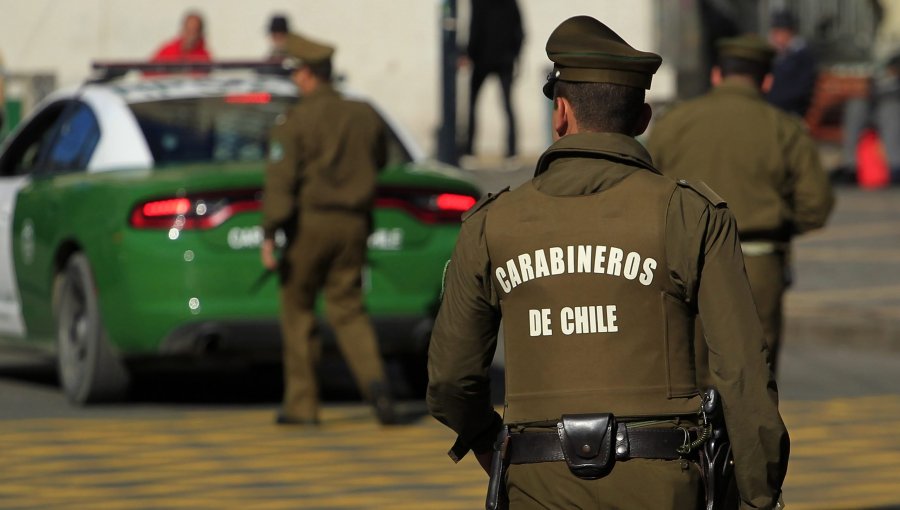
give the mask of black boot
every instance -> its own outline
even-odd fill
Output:
[[[397,423],[398,421],[393,398],[387,385],[382,382],[375,382],[370,385],[370,401],[374,409],[377,418],[382,425],[392,425]]]

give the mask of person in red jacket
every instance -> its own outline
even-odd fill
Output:
[[[166,43],[153,55],[152,62],[167,62],[190,61],[207,62],[211,60],[211,56],[206,47],[204,37],[204,24],[201,15],[196,12],[188,12],[183,19],[181,32],[179,36]]]

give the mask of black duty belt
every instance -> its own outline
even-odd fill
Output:
[[[632,428],[623,423],[617,423],[614,454],[617,461],[632,458],[662,459],[671,460],[686,457],[677,450],[695,440],[697,436],[695,432],[680,428],[663,429],[657,428]],[[509,463],[514,464],[523,464],[558,461],[565,460],[560,438],[556,432],[528,432],[524,433],[511,434],[509,438]]]

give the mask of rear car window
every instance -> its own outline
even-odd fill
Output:
[[[269,131],[278,115],[282,113],[294,103],[295,98],[270,96],[265,93],[241,96],[174,99],[129,104],[146,139],[157,166],[166,166],[189,163],[259,161],[266,159]]]
[[[295,97],[275,96],[264,92],[230,96],[174,99],[135,103],[129,105],[137,120],[149,146],[157,167],[191,163],[258,161],[264,160],[268,153],[269,132],[276,118],[296,102]],[[387,165],[396,165],[410,163],[413,158],[388,123]]]

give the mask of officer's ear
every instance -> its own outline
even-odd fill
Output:
[[[710,72],[710,82],[714,87],[719,85],[722,80],[722,74],[720,66],[713,66]]]
[[[648,103],[644,103],[641,111],[636,123],[632,136],[636,136],[635,137],[644,133],[649,125],[652,115],[652,109]]]
[[[571,105],[565,97],[554,96],[554,108],[552,116],[552,127],[555,141],[569,133],[569,130],[572,123],[572,110]]]
[[[765,95],[769,92],[773,84],[774,79],[773,74],[767,73],[763,79],[761,86],[761,90]]]

